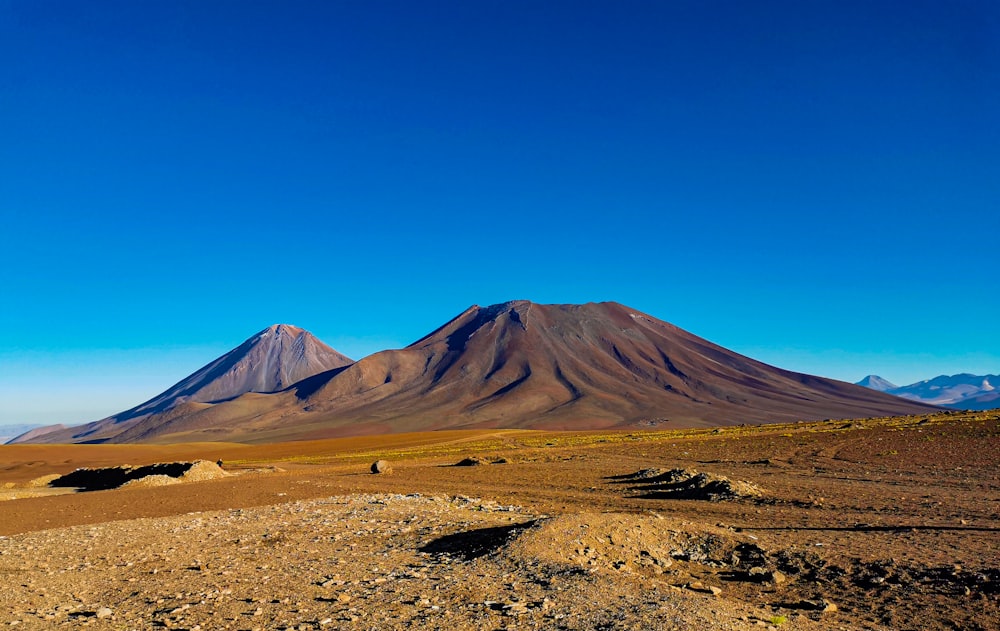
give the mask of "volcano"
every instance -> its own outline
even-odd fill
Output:
[[[305,409],[344,430],[410,431],[442,428],[503,427],[559,429],[590,429],[626,427],[686,427],[914,413],[933,409],[847,383],[781,370],[730,351],[667,323],[617,303],[574,305],[545,305],[516,301],[485,307],[474,306],[406,349],[375,354],[335,373],[319,374],[294,388]]]
[[[179,416],[202,409],[206,405],[233,399],[243,394],[276,392],[313,375],[354,363],[350,359],[325,344],[306,330],[288,324],[275,324],[259,332],[234,349],[198,370],[162,393],[135,407],[110,417],[81,426],[45,428],[24,434],[10,442],[104,442],[108,437],[123,434],[142,420],[152,416],[158,419]]]
[[[221,440],[260,442],[354,435],[485,427],[573,430],[629,428],[674,428],[925,413],[938,409],[848,383],[779,369],[727,350],[672,325],[620,304],[546,305],[516,301],[484,307],[473,306],[428,335],[403,349],[384,351],[306,378],[275,394],[246,394],[221,403],[182,406],[149,414],[123,432],[101,428],[103,439],[111,442]],[[135,410],[156,408],[158,398]]]

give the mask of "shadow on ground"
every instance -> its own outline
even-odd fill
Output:
[[[446,554],[462,558],[465,562],[485,556],[495,551],[512,539],[521,531],[536,525],[537,519],[528,522],[506,526],[484,528],[447,535],[431,541],[420,548],[421,552],[436,554]]]

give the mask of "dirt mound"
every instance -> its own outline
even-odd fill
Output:
[[[620,482],[635,482],[642,485],[632,489],[640,492],[642,497],[652,499],[690,499],[714,501],[720,501],[761,498],[765,495],[764,491],[752,482],[733,480],[723,476],[697,471],[693,469],[643,469],[633,474],[617,477]]]
[[[30,488],[35,488],[48,487],[52,482],[61,476],[58,474],[51,474],[35,478],[26,483],[24,486]]]
[[[660,574],[676,560],[692,561],[714,565],[722,565],[731,561],[733,551],[743,543],[725,529],[695,525],[653,514],[641,515],[613,513],[583,513],[574,515],[566,515],[540,520],[524,531],[507,548],[509,553],[524,560],[533,559],[545,564],[581,567],[596,571],[602,569],[624,570],[645,568]]]
[[[181,476],[184,481],[198,481],[216,479],[229,475],[223,470],[216,463],[204,460],[192,462],[190,467]]]
[[[202,460],[191,462],[160,463],[136,467],[131,465],[103,468],[80,468],[70,473],[51,480],[48,484],[52,487],[75,487],[84,491],[105,490],[117,488],[149,478],[168,478],[173,480],[196,481],[220,478],[228,475],[215,463]],[[152,481],[143,484],[143,486],[161,486],[161,482]]]
[[[182,481],[178,478],[165,475],[152,475],[128,481],[119,488],[145,488],[163,486],[174,484],[178,484]]]

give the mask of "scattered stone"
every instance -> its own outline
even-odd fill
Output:
[[[706,586],[702,581],[695,581],[687,585],[688,589],[698,592],[710,594],[716,596],[720,596],[722,592],[722,589],[716,586]]]
[[[785,574],[777,570],[769,570],[764,567],[757,566],[749,569],[748,574],[750,581],[772,583],[777,585],[786,582],[787,578]]]
[[[797,607],[801,609],[805,609],[827,613],[836,612],[838,609],[835,604],[825,599],[805,599],[798,603]]]
[[[665,471],[657,469],[644,469],[625,477],[638,482],[641,481],[644,486],[635,489],[644,493],[643,497],[654,499],[690,499],[716,501],[756,498],[764,497],[763,490],[751,482],[735,480],[709,473],[700,473],[693,469],[674,469]]]

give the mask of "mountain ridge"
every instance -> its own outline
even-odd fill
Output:
[[[129,421],[127,427],[101,426],[75,438],[108,442],[223,440],[255,442],[462,428],[605,429],[690,427],[918,413],[937,409],[847,383],[783,370],[738,354],[625,305],[611,302],[551,306],[517,299],[483,307],[473,305],[403,349],[384,350],[349,364],[335,367],[268,394],[250,392],[222,402],[188,402]]]
[[[903,386],[894,386],[884,391],[888,393],[906,399],[957,409],[984,410],[1000,407],[1000,375],[976,375],[969,373],[960,373],[953,375],[942,375]],[[857,384],[871,387],[865,383],[871,375]]]

